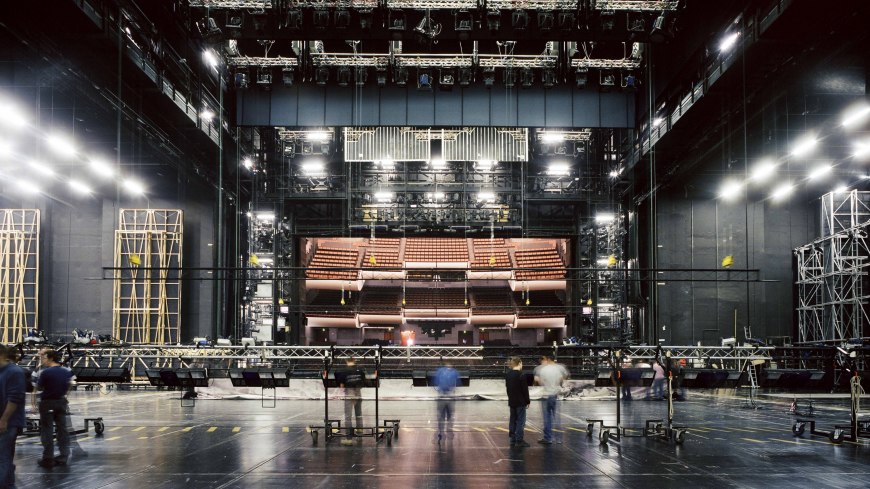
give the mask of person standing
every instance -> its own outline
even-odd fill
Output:
[[[530,404],[528,385],[526,378],[522,371],[522,362],[520,358],[516,356],[511,356],[508,361],[509,370],[506,375],[506,387],[510,412],[509,423],[509,432],[510,446],[519,448],[528,447],[528,443],[524,441],[524,431],[527,409]]]
[[[452,432],[455,409],[454,389],[459,385],[460,379],[458,372],[449,365],[444,365],[437,370],[433,379],[434,385],[438,394],[437,404],[438,422],[438,432],[437,439],[439,443],[444,439],[446,432]]]
[[[340,386],[344,391],[344,405],[346,433],[345,439],[340,444],[348,446],[353,445],[354,428],[353,419],[353,415],[355,412],[356,424],[356,428],[362,427],[362,402],[361,389],[365,382],[365,372],[361,369],[356,367],[356,363],[353,357],[346,358],[346,368],[336,374],[336,378],[340,380]]]
[[[542,409],[543,425],[543,438],[537,442],[541,444],[549,445],[554,442],[553,431],[553,425],[557,415],[557,397],[561,391],[562,384],[568,377],[568,373],[564,366],[556,363],[550,355],[544,355],[541,359],[541,365],[535,369],[535,382],[543,387]]]
[[[49,469],[56,465],[67,465],[70,453],[70,438],[67,423],[69,409],[66,397],[72,377],[72,372],[68,369],[61,366],[59,353],[55,350],[50,349],[45,351],[41,357],[42,367],[37,383],[37,389],[40,393],[39,407],[40,419],[40,436],[43,447],[43,457],[37,462],[40,466]],[[58,440],[59,456],[54,458],[54,440],[55,426]]]
[[[14,363],[15,353],[14,348],[0,345],[0,413],[0,466],[0,487],[15,489],[15,468],[14,461],[16,441],[18,436],[25,426],[25,398],[26,386],[24,371]]]
[[[654,374],[652,399],[656,400],[660,400],[664,399],[665,370],[657,358],[653,365]]]

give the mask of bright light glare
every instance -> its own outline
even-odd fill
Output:
[[[795,187],[790,183],[785,183],[778,187],[772,192],[771,197],[775,200],[780,200],[786,197],[792,193]]]
[[[862,121],[870,114],[870,106],[864,106],[851,110],[845,115],[842,121],[842,126],[847,127],[853,126]]]
[[[442,159],[435,159],[430,161],[430,166],[434,169],[443,169],[446,165],[446,161]]]
[[[478,200],[481,201],[493,201],[495,198],[495,194],[492,192],[479,192],[478,195]]]
[[[795,143],[792,149],[791,154],[794,156],[801,156],[805,155],[815,148],[818,142],[814,136],[808,136]]]
[[[497,165],[497,161],[493,160],[482,159],[477,162],[478,165],[482,167],[488,168],[490,169]]]
[[[382,159],[377,162],[380,167],[385,170],[391,170],[395,168],[395,164],[393,160],[389,159]]]
[[[214,51],[210,49],[206,49],[203,53],[203,59],[208,66],[215,68],[219,65],[220,61],[217,55]]]
[[[446,195],[442,192],[436,192],[433,194],[433,198],[436,200],[443,200],[445,196]]]
[[[607,258],[600,258],[595,262],[600,266],[607,266],[609,262],[609,259]]]
[[[764,161],[756,165],[753,170],[750,177],[753,181],[761,183],[765,181],[775,173],[776,168],[776,164],[771,161]]]
[[[73,158],[76,154],[77,150],[72,141],[65,137],[60,135],[55,134],[53,135],[49,135],[46,139],[48,146],[58,155],[67,158]]]
[[[204,121],[208,122],[212,120],[215,116],[216,114],[212,111],[209,109],[205,109],[200,113],[200,116]]]
[[[247,157],[243,159],[242,164],[246,169],[250,170],[252,169],[254,165],[253,160],[249,157]]]
[[[615,218],[615,214],[611,213],[600,213],[596,215],[595,220],[598,223],[607,223],[612,222]]]
[[[738,39],[740,34],[738,31],[728,35],[720,41],[719,48],[720,52],[725,52],[729,50],[734,46]]]
[[[257,219],[263,221],[273,221],[275,218],[275,214],[270,212],[263,212],[261,213],[257,213]]]
[[[301,164],[301,168],[303,172],[310,175],[319,174],[323,174],[325,170],[325,164],[321,161],[309,161]]]
[[[556,162],[550,164],[548,168],[547,174],[552,175],[567,175],[569,172],[570,166],[568,163],[560,162]]]
[[[818,167],[814,169],[809,173],[808,178],[812,180],[820,178],[830,173],[833,169],[831,165],[826,164]]]
[[[616,170],[612,170],[609,174],[609,175],[611,178],[615,178],[619,177],[620,173],[620,171]]]
[[[310,141],[314,141],[327,142],[329,139],[330,133],[325,131],[313,131],[306,133],[306,140]]]
[[[90,194],[92,190],[88,186],[81,182],[76,180],[70,180],[68,183],[71,188],[77,192],[83,194]]]
[[[98,175],[105,178],[110,178],[114,176],[114,169],[106,162],[102,160],[98,159],[93,159],[89,161],[89,165],[92,171]]]
[[[15,129],[21,128],[27,125],[27,120],[23,113],[14,105],[8,102],[0,102],[0,123],[1,125]]]
[[[393,196],[393,192],[382,191],[380,192],[376,192],[374,195],[375,199],[379,201],[380,202],[386,202],[391,200]]]
[[[565,137],[563,133],[550,132],[546,132],[541,134],[541,140],[548,143],[559,142],[564,141]]]
[[[40,193],[40,189],[36,185],[31,182],[24,180],[19,180],[14,183],[14,188],[24,191],[25,193],[29,193],[33,194]]]
[[[52,176],[56,173],[52,169],[43,163],[35,160],[31,160],[28,164],[32,168],[43,175],[48,176]]]
[[[0,140],[0,157],[4,157],[8,156],[12,154],[14,149],[12,143],[6,141]]]
[[[734,181],[725,182],[720,190],[720,197],[727,200],[732,199],[737,197],[741,191],[743,186],[740,182]]]
[[[832,192],[835,194],[840,194],[848,192],[848,187],[844,185],[839,185],[839,186],[835,188]]]
[[[137,195],[141,195],[145,193],[145,188],[143,184],[138,181],[130,179],[127,179],[122,182],[123,187],[131,193]]]
[[[853,144],[854,148],[853,157],[860,158],[866,156],[870,153],[870,142],[864,141],[866,142],[856,142]]]
[[[664,120],[660,117],[656,117],[652,122],[653,127],[657,127],[661,125],[662,124]]]

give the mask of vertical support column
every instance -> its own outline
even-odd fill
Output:
[[[17,343],[22,342],[29,329],[38,329],[38,297],[40,212],[36,209],[0,209],[0,340],[4,343]]]

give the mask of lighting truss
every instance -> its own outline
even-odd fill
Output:
[[[636,69],[640,67],[641,62],[638,60],[629,58],[617,59],[603,59],[582,58],[578,59],[573,59],[570,65],[574,68],[585,68],[608,69]]]
[[[389,63],[389,59],[387,54],[341,54],[343,53],[327,54],[312,54],[312,63],[316,66],[322,66],[339,67],[343,66],[358,67],[372,67],[385,69]]]
[[[517,55],[511,56],[489,55],[480,55],[478,61],[479,66],[485,68],[553,68],[556,64],[556,57],[543,55]]]
[[[278,131],[278,135],[281,140],[288,141],[293,141],[306,140],[311,133],[318,133],[322,132],[327,135],[326,140],[330,140],[334,137],[331,129],[325,128],[323,129],[299,130],[292,130],[282,129]]]
[[[407,9],[426,10],[449,9],[475,9],[479,6],[477,0],[385,0],[386,7],[390,9]]]
[[[464,133],[469,134],[474,131],[474,128],[448,129],[416,129],[408,127],[400,128],[400,133],[414,135],[415,140],[422,141],[437,139],[448,141],[455,141],[459,135]]]
[[[469,67],[473,66],[473,59],[471,55],[448,55],[444,56],[428,55],[423,56],[416,54],[396,54],[394,57],[394,62],[397,67],[415,67],[436,68]]]
[[[283,67],[296,67],[299,63],[296,58],[284,57],[260,57],[239,56],[228,58],[227,63],[231,66],[245,66],[268,67],[278,66]]]
[[[591,139],[592,133],[592,129],[581,129],[583,130],[571,131],[559,131],[555,130],[551,131],[541,131],[537,132],[537,136],[538,140],[542,140],[548,134],[558,134],[565,141],[587,141]]]
[[[501,134],[506,134],[513,138],[516,141],[525,141],[528,135],[528,130],[524,128],[523,129],[507,128],[502,129],[497,129],[497,132]]]
[[[652,1],[630,0],[598,0],[595,4],[595,9],[603,11],[613,11],[617,10],[628,11],[660,11],[667,10],[672,11],[677,10],[679,1]]]
[[[270,9],[273,7],[272,0],[189,0],[190,7],[199,8],[230,9]]]
[[[578,2],[574,0],[524,0],[519,2],[515,0],[488,0],[486,3],[487,8],[493,10],[513,10],[519,8],[529,10],[576,10],[578,7]],[[662,2],[648,2],[651,3],[664,3]]]
[[[357,128],[344,128],[344,135],[347,142],[355,143],[360,141],[361,137],[367,135],[374,135],[376,131],[376,128],[366,127],[361,127]]]

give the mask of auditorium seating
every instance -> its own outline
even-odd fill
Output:
[[[508,250],[503,248],[495,248],[491,249],[487,248],[481,248],[475,247],[474,252],[474,258],[471,264],[471,269],[502,268],[511,268],[510,256]],[[489,258],[494,256],[494,261]]]
[[[306,271],[306,277],[310,279],[331,280],[356,280],[358,277],[358,271],[354,270],[330,270],[322,268],[356,268],[359,253],[356,249],[334,248],[320,246],[316,251],[312,259],[309,263],[309,270]],[[321,268],[320,270],[312,268]]]
[[[473,290],[473,302],[472,313],[475,315],[492,315],[515,314],[515,309],[512,301],[510,289],[504,288],[491,287],[489,288],[481,288]]]
[[[356,302],[358,298],[358,293],[344,292],[345,305],[341,305],[342,292],[337,290],[320,290],[315,297],[311,299],[304,309],[306,314],[310,316],[337,318],[351,318],[355,316]]]
[[[402,268],[403,264],[400,260],[400,255],[401,238],[372,238],[368,241],[362,265],[363,268]],[[372,263],[372,257],[374,257],[374,263]]]
[[[528,291],[529,305],[526,305],[522,292],[514,292],[514,298],[517,304],[518,318],[547,317],[563,317],[567,314],[564,304],[554,292],[550,291]]]
[[[406,308],[421,309],[449,309],[464,308],[468,307],[465,303],[465,291],[461,288],[438,289],[426,288],[409,288],[405,290]]]
[[[394,288],[376,288],[369,290],[365,290],[360,301],[359,311],[363,314],[377,314],[396,315],[400,313],[401,296],[401,290]]]
[[[405,261],[412,262],[469,262],[469,253],[467,240],[456,238],[407,238],[405,245]]]
[[[565,277],[565,266],[560,255],[555,248],[540,248],[542,249],[524,250],[517,250],[514,256],[516,263],[516,267],[520,269],[527,268],[548,268],[545,270],[517,270],[515,273],[516,280],[563,280]]]

